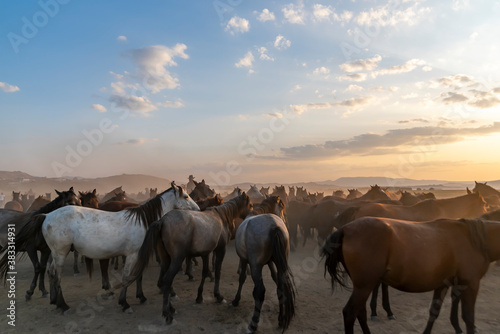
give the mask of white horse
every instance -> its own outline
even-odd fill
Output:
[[[41,230],[50,249],[53,261],[49,269],[49,275],[51,279],[51,303],[55,305],[65,313],[69,312],[69,307],[64,301],[60,284],[64,261],[72,245],[82,255],[90,259],[107,259],[118,256],[126,256],[126,261],[124,266],[122,280],[129,276],[130,270],[136,262],[138,252],[143,242],[148,226],[173,209],[199,210],[198,206],[181,187],[177,187],[172,181],[172,187],[141,205],[116,212],[109,212],[83,207],[66,207],[56,210],[49,214],[40,216],[26,233],[36,233]],[[120,292],[119,303],[127,313],[133,312],[126,300],[126,287]],[[137,280],[137,296],[142,303],[146,301],[142,289],[142,279]],[[87,270],[91,275],[91,268],[88,262]]]

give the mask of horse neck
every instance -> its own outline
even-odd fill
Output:
[[[63,206],[61,203],[62,199],[63,198],[57,197],[56,199],[47,204],[43,206],[37,210],[32,213],[37,214],[44,214],[49,213]]]
[[[500,192],[488,185],[482,184],[479,186],[475,188],[478,188],[473,190],[477,190],[473,192],[480,192],[483,196],[486,195],[486,196],[491,195],[495,195],[500,196]]]

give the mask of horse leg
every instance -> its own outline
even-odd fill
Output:
[[[242,287],[246,279],[246,270],[240,270],[239,277],[239,284],[238,289],[236,295],[234,299],[231,303],[232,306],[238,306],[241,296]],[[246,268],[247,264],[247,261],[240,258],[239,265],[240,268]]]
[[[370,302],[371,316],[371,320],[374,321],[378,321],[377,310],[376,312],[377,305],[378,291],[381,284],[381,282],[379,282],[375,287],[372,292],[371,300]]]
[[[219,288],[221,272],[221,267],[225,254],[226,250],[224,246],[217,249],[215,251],[216,260],[215,267],[215,279],[214,292],[214,296],[216,299],[217,303],[221,303],[223,301],[223,297],[221,296]],[[207,271],[208,269],[208,255],[207,257]]]
[[[248,326],[248,331],[252,333],[256,331],[259,323],[262,305],[264,301],[265,295],[265,288],[262,277],[262,266],[258,265],[254,265],[250,264],[251,273],[254,284],[253,294],[254,302],[254,312],[250,323]]]
[[[49,292],[45,289],[45,285],[44,280],[46,270],[48,261],[50,256],[50,250],[43,250],[45,251],[41,251],[40,266],[39,287],[39,289],[42,293],[42,298],[46,298]]]
[[[466,334],[474,334],[476,330],[474,325],[475,309],[475,304],[479,287],[479,281],[475,282],[471,282],[464,291],[463,290],[461,295],[462,309],[462,318],[466,325]]]
[[[133,265],[137,260],[137,253],[129,255],[126,259],[126,261],[123,269],[122,278],[122,282],[126,281],[127,278],[130,274]],[[126,287],[122,289],[122,290],[119,297],[119,303],[122,307],[122,311],[126,312],[127,313],[131,313],[133,312],[130,306],[126,300],[127,287],[126,289]]]
[[[37,250],[30,246],[26,250],[34,268],[34,276],[31,284],[29,290],[26,291],[25,297],[26,301],[30,300],[33,294],[37,284],[38,279],[40,272],[40,264],[38,258]]]
[[[284,311],[283,306],[283,291],[281,286],[280,288],[280,285],[276,268],[274,262],[269,262],[268,265],[269,268],[271,273],[271,276],[277,287],[277,295],[279,303],[279,313],[278,320],[279,328],[283,328],[283,315]]]
[[[171,324],[173,320],[173,315],[175,311],[171,304],[171,296],[172,284],[175,276],[178,272],[182,265],[184,258],[182,257],[175,258],[172,260],[170,256],[167,256],[166,263],[166,267],[167,269],[163,278],[163,303],[162,314],[165,319],[167,325]]]
[[[81,272],[79,272],[78,263],[78,258],[79,254],[78,251],[74,250],[74,265],[73,263],[74,276],[75,276]]]
[[[208,255],[203,255],[202,258],[203,263],[202,278],[200,284],[198,288],[198,292],[196,300],[196,303],[202,303],[203,301],[203,290],[204,284],[206,277],[208,277],[209,266],[208,261]]]
[[[53,255],[53,262],[51,267],[53,271],[52,275],[53,277],[54,292],[56,293],[55,298],[55,302],[57,309],[60,309],[64,314],[68,314],[70,307],[66,303],[63,296],[62,292],[61,283],[61,279],[64,266],[64,261],[66,257],[69,252],[69,248],[68,250],[63,256],[63,253]]]
[[[119,261],[119,257],[114,257],[114,270],[118,270]]]
[[[388,285],[384,283],[381,283],[382,291],[382,305],[387,314],[388,319],[390,320],[394,320],[396,319],[390,307]]]
[[[450,314],[450,321],[452,325],[455,330],[456,334],[463,334],[463,332],[461,328],[459,323],[458,314],[460,298],[460,291],[455,287],[457,286],[453,286],[451,295],[452,301],[451,309]]]
[[[194,260],[194,258],[192,258],[189,256],[187,256],[185,262],[186,266],[185,275],[187,275],[189,281],[194,281],[194,279],[192,273],[192,260]]]
[[[142,287],[142,284],[143,274],[139,275],[136,281],[136,298],[140,299],[140,304],[144,304],[147,300],[147,299],[144,295]]]
[[[438,318],[443,301],[448,289],[448,286],[444,286],[435,290],[434,291],[433,297],[431,305],[429,312],[429,318],[426,327],[424,331],[424,334],[430,334],[434,323],[437,318]]]
[[[347,303],[343,309],[343,316],[344,322],[345,334],[354,334],[354,325],[356,317],[360,323],[361,328],[364,334],[369,334],[371,333],[368,327],[366,319],[366,302],[370,294],[374,289],[369,287],[362,288],[354,287],[352,294]]]

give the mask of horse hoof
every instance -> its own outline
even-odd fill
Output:
[[[194,278],[192,277],[188,277],[188,281],[193,282],[194,282]]]
[[[26,293],[25,296],[25,300],[27,301],[31,300],[31,298],[32,294]]]
[[[130,307],[126,309],[122,312],[129,314],[132,314],[133,312],[132,308]]]
[[[371,320],[374,321],[379,321],[379,320],[378,316],[371,316]]]
[[[67,310],[62,312],[62,316],[63,314],[64,316],[73,314],[73,313],[72,309],[67,309]]]
[[[147,298],[143,296],[144,297],[139,297],[140,301],[140,303],[141,305],[145,303],[146,303],[147,299]]]
[[[196,301],[197,304],[199,304],[203,303],[203,298],[197,298]]]
[[[396,320],[396,317],[393,315],[387,317],[389,318],[387,319],[392,320]]]
[[[173,323],[173,319],[172,315],[168,315],[165,319],[166,323],[166,325],[172,325]]]
[[[179,299],[180,298],[176,295],[174,296],[170,296],[170,301],[178,301]]]
[[[239,304],[239,302],[233,301],[230,303],[229,302],[229,306],[232,307],[237,307]]]

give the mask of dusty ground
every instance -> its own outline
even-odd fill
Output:
[[[236,309],[224,304],[216,304],[212,296],[213,283],[205,284],[204,304],[196,304],[195,300],[201,269],[195,266],[195,282],[188,282],[185,276],[176,276],[175,287],[180,299],[174,305],[177,310],[173,326],[166,326],[161,316],[162,298],[155,284],[159,269],[156,264],[150,266],[145,274],[144,289],[148,302],[141,306],[135,297],[135,287],[129,289],[128,300],[134,310],[133,314],[123,314],[116,300],[101,300],[100,277],[97,262],[95,276],[91,282],[83,273],[73,278],[71,265],[72,256],[68,256],[62,283],[65,299],[74,312],[66,317],[57,313],[54,306],[37,291],[29,303],[23,299],[32,277],[31,263],[26,259],[18,264],[16,306],[17,317],[15,329],[7,324],[6,309],[8,301],[6,287],[0,287],[0,333],[191,333],[243,333],[253,312],[253,299],[251,295],[254,284],[249,277],[244,288],[241,303]],[[323,276],[323,263],[319,261],[315,246],[311,240],[306,246],[291,254],[290,262],[294,273],[298,292],[297,299],[297,316],[292,322],[288,333],[343,333],[341,310],[348,298],[349,291],[336,290],[332,295],[329,282]],[[369,323],[373,333],[421,333],[425,326],[432,293],[409,294],[390,289],[392,308],[398,320],[388,321],[380,309],[381,321]],[[500,333],[500,267],[492,265],[487,275],[483,278],[476,306],[476,324],[481,333]],[[259,333],[279,333],[277,326],[277,299],[274,286],[267,269],[265,273],[266,298],[259,328]],[[223,266],[221,293],[230,302],[238,287],[236,270],[238,261],[233,245],[230,244]],[[434,333],[455,333],[448,321],[451,298],[447,297],[440,316],[435,325]],[[111,277],[119,275],[113,269]],[[357,334],[362,331],[357,327]]]

